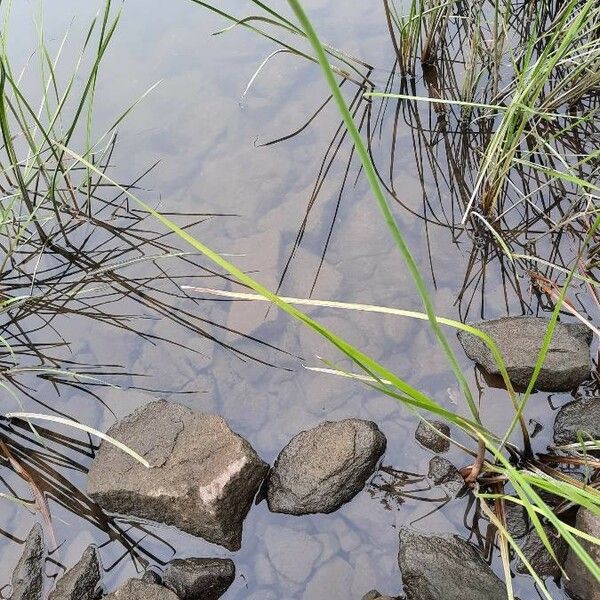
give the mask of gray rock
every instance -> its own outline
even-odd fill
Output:
[[[554,442],[558,445],[578,442],[578,433],[582,433],[584,440],[589,438],[596,439],[600,439],[600,398],[590,398],[570,402],[563,406],[558,413],[554,425]]]
[[[296,515],[333,512],[350,500],[363,488],[368,478],[373,472],[386,447],[386,439],[375,423],[358,419],[347,419],[335,422],[325,422],[312,429],[297,434],[280,453],[269,476],[267,490],[268,507],[271,511]]]
[[[463,478],[453,464],[443,457],[435,456],[429,461],[428,477],[436,485],[442,486],[449,494],[454,496],[464,487],[465,483]]]
[[[102,590],[97,588],[101,578],[100,565],[96,548],[90,545],[85,551],[79,561],[59,579],[54,590],[49,594],[49,600],[96,600],[102,596]]]
[[[514,539],[521,539],[528,533],[529,529],[527,514],[525,508],[510,501],[506,501],[504,507],[507,530]]]
[[[569,580],[565,580],[565,588],[568,594],[575,600],[600,600],[600,584],[573,552],[570,549],[564,567]],[[600,517],[585,508],[580,508],[577,513],[576,522],[577,528],[596,538],[600,538]],[[577,538],[579,542],[596,563],[600,565],[600,546],[587,541],[581,538]]]
[[[404,588],[408,600],[447,600],[451,599],[470,600],[506,600],[505,585],[495,574],[484,560],[479,551],[466,541],[454,535],[444,534],[426,534],[402,527],[400,534],[399,566],[401,570]]]
[[[181,404],[154,401],[142,407],[109,429],[108,434],[126,444],[146,458],[152,467],[147,469],[124,452],[110,444],[103,442],[90,469],[88,477],[88,494],[108,511],[135,516],[175,526],[184,531],[233,550],[239,549],[241,545],[243,521],[268,470],[268,466],[260,458],[247,441],[232,431],[221,417],[212,414],[196,413]]]
[[[21,557],[13,572],[11,580],[12,591],[11,600],[41,600],[43,595],[45,550],[43,530],[40,524],[36,523],[30,531],[26,539]]]
[[[216,600],[221,597],[234,581],[235,577],[235,566],[232,560],[216,558],[189,558],[185,559],[176,559],[169,562],[163,577],[163,585],[174,591],[181,600]]]
[[[559,578],[562,574],[559,566],[549,553],[536,531],[532,529],[527,536],[521,548],[523,553],[531,565],[540,577],[548,577]],[[568,546],[564,539],[560,538],[555,529],[549,525],[545,525],[544,529],[555,554],[560,564],[563,564],[567,556]],[[519,557],[515,564],[515,570],[519,573],[525,574],[529,572]]]
[[[571,391],[590,376],[591,369],[590,347],[593,332],[583,324],[558,323],[556,327],[550,347],[536,383],[536,389],[544,391]],[[489,335],[496,343],[504,359],[511,382],[518,388],[525,388],[529,383],[546,330],[548,321],[542,318],[528,317],[508,317],[476,323],[475,326]],[[487,374],[499,377],[500,373],[490,351],[481,339],[467,332],[459,331],[458,336],[467,356],[479,364]]]
[[[165,587],[158,585],[142,581],[138,579],[130,579],[122,586],[114,592],[104,597],[104,600],[179,600],[176,594],[172,591]]]
[[[363,596],[362,600],[398,600],[396,599],[386,595],[382,595],[378,590],[372,590]]]
[[[428,423],[422,420],[419,424],[415,433],[415,437],[418,442],[426,448],[438,453],[443,453],[448,451],[450,447],[450,441],[437,434],[438,431],[449,438],[450,434],[450,429],[448,425],[440,421],[431,421]]]

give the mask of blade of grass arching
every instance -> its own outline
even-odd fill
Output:
[[[252,25],[245,19],[239,19],[215,6],[209,3],[198,0],[191,0],[192,2],[205,8],[221,16],[237,25],[245,27],[263,37],[307,60],[316,63],[318,62],[316,58],[291,45],[259,28]],[[352,61],[345,57],[344,53],[336,52],[334,48],[329,49],[330,54],[341,61],[358,75],[358,79],[354,78],[350,73],[333,65],[332,67],[337,74],[350,80],[360,86],[368,80],[365,74],[360,71],[353,63]],[[287,27],[281,23],[277,23],[277,25],[292,33],[295,33],[294,29]],[[358,64],[364,65],[364,62],[357,60]],[[267,18],[259,18],[263,21]]]
[[[75,428],[98,437],[113,445],[129,455],[146,467],[150,469],[150,465],[147,460],[123,443],[100,431],[81,423],[72,420],[57,416],[25,412],[12,412],[5,415],[6,418],[10,419],[14,418],[26,421],[32,420],[41,420],[53,422]]]
[[[291,304],[375,313],[411,318],[421,320],[430,320],[426,313],[376,305],[343,302],[291,297],[279,297],[284,301]],[[498,367],[515,411],[518,407],[518,401],[507,371],[505,363],[499,349],[493,339],[484,332],[470,325],[444,317],[436,316],[438,323],[467,332],[481,339],[489,349]],[[232,299],[256,301],[269,301],[260,295],[240,292],[235,292],[191,286],[180,286],[185,290],[194,291]],[[520,419],[526,447],[529,448],[529,437],[524,419]]]
[[[352,138],[357,154],[361,161],[363,168],[387,225],[407,267],[422,301],[434,334],[447,357],[474,419],[479,422],[479,412],[466,379],[461,369],[456,356],[437,322],[433,305],[428,293],[422,276],[414,258],[397,224],[383,192],[370,156],[343,97],[327,59],[322,45],[312,25],[298,0],[287,0],[296,15],[315,52],[328,85],[347,129]]]
[[[93,171],[127,196],[174,233],[217,265],[225,270],[241,283],[267,298],[282,310],[303,323],[326,339],[369,375],[380,381],[387,378],[402,394],[394,394],[388,389],[381,391],[404,402],[410,399],[411,405],[432,412],[457,423],[464,429],[478,431],[489,438],[492,434],[483,427],[479,421],[472,421],[449,411],[422,392],[413,387],[377,362],[291,305],[250,277],[241,270],[192,236],[166,217],[158,212],[130,191],[116,182],[82,157],[56,141],[57,146],[64,152]]]

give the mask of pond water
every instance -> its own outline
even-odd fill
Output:
[[[274,289],[286,271],[280,290],[286,295],[359,302],[419,310],[419,299],[354,158],[340,194],[351,149],[344,140],[307,218],[305,233],[298,248],[294,246],[327,150],[340,121],[330,104],[300,135],[264,148],[260,144],[298,130],[328,97],[318,67],[288,54],[278,54],[264,67],[244,98],[244,88],[260,64],[274,50],[273,43],[239,27],[218,37],[210,34],[225,26],[224,20],[187,1],[128,0],[104,63],[95,102],[94,129],[101,134],[121,110],[158,80],[159,84],[121,124],[111,172],[118,181],[131,182],[157,161],[161,162],[141,180],[138,194],[185,224],[194,221],[193,234]],[[94,387],[99,400],[70,385],[54,388],[50,382],[32,378],[36,396],[66,415],[102,430],[155,395],[221,415],[270,463],[293,435],[326,419],[357,417],[374,420],[389,439],[384,464],[415,473],[426,473],[430,455],[413,440],[417,418],[393,401],[358,383],[306,370],[304,366],[323,366],[318,357],[340,360],[324,342],[264,303],[216,301],[205,294],[181,294],[178,285],[231,288],[228,282],[199,269],[209,262],[195,257],[192,265],[172,258],[158,263],[168,277],[153,282],[160,294],[175,294],[171,306],[231,329],[202,325],[233,351],[128,296],[110,310],[124,318],[130,314],[133,329],[154,339],[75,313],[57,314],[52,326],[68,338],[69,346],[56,351],[62,358],[99,366],[118,365],[106,379],[122,388]],[[398,528],[408,522],[426,530],[455,531],[477,542],[467,527],[472,519],[468,497],[444,505],[407,498],[396,502],[368,488],[334,514],[294,517],[270,513],[263,502],[254,507],[245,521],[243,547],[236,554],[166,527],[138,528],[122,519],[120,527],[152,565],[176,556],[232,556],[238,573],[226,599],[359,599],[373,587],[391,595],[401,594],[401,579],[397,564]],[[380,164],[393,165],[394,188],[404,204],[393,206],[434,298],[438,314],[466,321],[538,310],[538,301],[521,279],[522,298],[505,282],[499,260],[489,260],[482,293],[479,255],[462,296],[465,275],[475,241],[447,225],[460,221],[460,209],[452,213],[452,191],[440,186],[417,158],[424,151],[405,122],[399,124],[391,159],[390,138],[395,115],[391,107],[382,116],[381,134],[374,137],[373,151]],[[438,400],[455,409],[456,384],[425,323],[394,317],[319,308],[309,314]],[[90,542],[99,543],[109,589],[137,572],[113,526],[111,540],[93,509],[75,491],[85,489],[86,449],[63,438],[47,440],[49,464],[69,480],[56,484],[61,496],[49,500],[60,547],[52,559],[69,567]],[[332,1],[314,0],[305,3],[325,40],[376,65],[371,78],[384,86],[395,61],[380,3],[348,3],[341,12]],[[98,8],[95,2],[55,1],[45,16],[46,37],[55,50],[69,25],[72,31],[62,54],[65,66],[77,59],[83,29]],[[19,506],[4,501],[0,515],[0,583],[7,583],[20,553],[20,544],[37,518]],[[490,429],[500,431],[510,418],[505,393],[485,387],[451,331],[450,337],[470,382],[479,384],[482,415]],[[11,47],[23,65],[35,44],[34,1],[14,6]],[[535,394],[527,414],[546,428],[533,442],[540,451],[549,442],[554,407],[570,399],[568,395]],[[525,576],[514,581],[521,600],[539,597]],[[140,279],[158,267],[144,263],[129,266],[123,273]],[[436,114],[427,106],[420,113],[425,131],[435,126]],[[233,14],[250,14],[247,2],[227,2]],[[447,457],[462,467],[469,459],[454,449]],[[85,442],[85,437],[57,425],[51,429]],[[22,400],[27,410],[46,413],[29,397]],[[22,442],[30,448],[37,440],[22,429]],[[333,218],[335,222],[322,265],[321,258]],[[440,495],[436,489],[417,493],[431,499]],[[184,216],[199,213],[223,215],[206,218]],[[6,474],[8,484],[28,492]],[[55,450],[74,462],[55,459]],[[241,351],[268,364],[239,355]],[[265,347],[251,337],[277,347]]]

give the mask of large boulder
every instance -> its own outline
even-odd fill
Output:
[[[590,346],[593,334],[584,324],[557,323],[545,362],[536,381],[535,389],[546,391],[571,391],[590,376],[591,369]],[[491,337],[498,347],[506,365],[510,381],[518,388],[525,388],[529,382],[542,345],[548,323],[545,319],[533,317],[507,317],[474,324],[473,325]],[[458,336],[467,356],[481,366],[486,373],[495,377],[500,377],[500,372],[489,348],[479,337],[465,331],[459,331]]]
[[[506,590],[504,583],[494,573],[476,548],[458,536],[447,534],[427,534],[403,527],[400,532],[400,547],[398,559],[407,600],[447,600],[451,599],[470,600],[506,600]]]
[[[557,414],[554,425],[554,442],[558,445],[573,443],[578,442],[580,433],[584,440],[593,439],[600,439],[600,398],[588,398],[590,399],[575,400],[564,405]]]
[[[11,600],[41,600],[43,595],[45,550],[43,531],[40,524],[36,523],[30,531],[26,539],[21,557],[18,562],[13,572],[11,580],[12,591]]]
[[[576,600],[600,600],[600,584],[572,550],[569,550],[564,567],[569,580],[565,580],[565,588],[570,597]],[[576,519],[576,528],[600,540],[600,517],[587,509],[579,508]],[[578,537],[579,542],[597,565],[600,565],[600,546]]]
[[[174,592],[163,586],[146,582],[136,579],[130,579],[125,584],[109,595],[105,596],[103,600],[180,600]]]
[[[312,429],[297,434],[280,453],[268,479],[267,494],[268,505],[271,511],[296,515],[333,512],[350,500],[362,489],[375,468],[386,447],[386,439],[375,423],[358,419],[348,419],[335,422],[324,422]]]
[[[232,431],[221,417],[212,414],[196,413],[183,405],[153,400],[109,429],[108,434],[129,446],[144,457],[152,465],[148,469],[112,444],[103,442],[90,469],[88,477],[88,493],[102,507],[111,512],[135,516],[175,526],[184,531],[233,550],[239,549],[241,545],[243,521],[268,470],[268,466],[260,458],[247,441]]]
[[[176,559],[169,562],[164,574],[162,583],[176,593],[181,600],[216,600],[221,597],[234,581],[235,577],[235,566],[232,560],[217,558],[189,558],[185,559]]]
[[[101,579],[101,575],[100,564],[95,546],[89,546],[85,551],[79,561],[59,579],[54,589],[49,596],[49,600],[96,600],[102,596],[102,591],[98,586]]]

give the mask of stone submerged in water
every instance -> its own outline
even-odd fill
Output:
[[[421,421],[418,426],[415,435],[416,440],[424,447],[437,453],[444,453],[448,451],[450,447],[450,441],[447,439],[450,435],[450,429],[448,425],[440,421],[431,421],[429,422]],[[439,435],[440,433],[444,435]]]
[[[79,561],[59,579],[54,590],[49,594],[49,600],[96,600],[102,597],[102,591],[98,586],[101,579],[100,565],[96,548],[90,545],[85,551]]]
[[[443,457],[435,456],[429,461],[428,477],[434,484],[440,486],[447,491],[449,495],[454,496],[460,492],[465,485],[465,481],[456,468],[452,463]]]
[[[563,564],[567,556],[568,546],[565,540],[559,536],[553,527],[546,525],[544,529],[553,550],[558,560],[558,564],[551,556],[535,529],[531,530],[526,537],[521,549],[525,557],[540,577],[552,577],[558,579],[561,575],[561,570],[559,564]],[[520,558],[516,560],[515,569],[518,573],[525,574],[529,573],[527,568]]]
[[[26,539],[21,557],[16,566],[13,572],[11,580],[12,591],[11,600],[39,600],[42,598],[44,582],[44,572],[45,550],[43,531],[40,524],[36,523],[30,531]]]
[[[197,413],[182,405],[163,401],[153,401],[139,409],[109,429],[108,434],[130,447],[143,456],[152,466],[148,469],[121,450],[106,442],[102,443],[88,474],[88,494],[102,507],[111,512],[134,516],[175,526],[184,531],[233,550],[239,549],[241,545],[243,521],[268,470],[268,466],[264,463],[246,440],[232,431],[221,417],[211,414]]]
[[[270,511],[296,515],[333,512],[350,500],[362,489],[375,468],[386,447],[386,438],[374,422],[357,419],[348,419],[335,422],[324,422],[314,428],[297,434],[280,453],[270,474],[267,487],[267,500]]]
[[[174,592],[162,586],[146,582],[136,579],[130,579],[122,586],[112,593],[104,597],[104,600],[180,600]]]
[[[600,439],[600,398],[591,398],[587,399],[577,400],[568,403],[563,406],[558,413],[554,425],[554,443],[559,445],[579,442],[578,434],[582,434],[584,440],[595,439]]]
[[[168,563],[162,581],[163,585],[175,592],[180,600],[216,600],[221,597],[234,581],[235,577],[235,566],[232,560],[217,558],[188,558],[172,560]]]
[[[476,548],[458,536],[447,534],[428,534],[415,531],[404,527],[400,532],[400,547],[398,559],[407,600],[506,600],[505,585],[490,568]]]
[[[587,568],[570,549],[564,567],[569,579],[565,581],[565,588],[570,597],[576,600],[600,600],[600,584]],[[576,528],[596,538],[600,538],[600,517],[585,508],[579,508],[576,519]],[[580,543],[596,564],[600,564],[600,546],[583,539],[579,538]]]
[[[589,377],[591,370],[590,346],[592,338],[592,331],[583,324],[557,323],[545,362],[537,379],[535,388],[542,391],[569,391],[575,388]],[[498,347],[506,365],[509,377],[514,386],[522,389],[528,385],[546,332],[548,321],[542,318],[530,317],[507,317],[474,324],[474,326],[491,337]],[[481,339],[465,331],[458,331],[458,337],[468,357],[481,366],[486,373],[495,377],[500,377],[500,372],[490,350]]]

